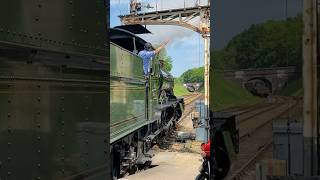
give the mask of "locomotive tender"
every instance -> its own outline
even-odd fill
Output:
[[[133,52],[142,49],[145,41],[131,33],[118,30],[110,30],[118,33],[114,34],[111,44],[107,43],[106,23],[108,19],[106,13],[106,2],[102,0],[91,1],[73,0],[68,1],[62,0],[33,1],[27,0],[0,0],[0,180],[29,180],[33,179],[58,180],[78,180],[82,179],[103,180],[108,179],[112,176],[118,177],[126,172],[133,173],[139,165],[146,165],[150,160],[147,152],[156,138],[168,129],[181,115],[184,100],[175,98],[172,92],[173,84],[173,77],[163,74],[158,63],[153,63],[153,72],[146,88],[146,81],[142,75],[142,62]],[[124,36],[128,39],[136,38],[135,44],[129,45],[130,41],[117,41],[116,36]],[[109,171],[110,163],[110,156],[112,160],[112,172]],[[109,50],[111,55],[109,60],[107,55]],[[110,115],[107,113],[110,104]],[[111,83],[109,95],[108,89]]]
[[[44,1],[16,0],[0,0],[0,180],[78,180],[82,179],[105,180],[110,178],[109,165],[108,140],[110,136],[108,107],[109,103],[108,80],[108,65],[106,41],[107,37],[106,28],[106,8],[103,0],[88,1],[76,0],[48,0]]]
[[[152,61],[151,70],[148,80],[144,79],[142,60],[136,55],[139,51],[143,50],[145,41],[130,31],[137,33],[148,32],[148,30],[139,25],[130,25],[117,27],[110,30],[110,104],[111,123],[110,126],[111,131],[110,140],[111,145],[110,150],[111,151],[112,173],[113,178],[120,177],[128,173],[131,174],[144,167],[150,164],[152,155],[148,151],[156,142],[157,138],[174,128],[176,122],[181,116],[184,106],[183,99],[176,98],[173,93],[173,79],[171,75],[161,70],[160,63],[156,61]]]

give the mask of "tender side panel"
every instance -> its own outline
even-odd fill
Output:
[[[110,71],[111,76],[110,95],[110,111],[111,125],[110,123],[111,131],[111,143],[116,141],[136,130],[140,128],[146,124],[145,112],[146,108],[145,105],[146,91],[145,82],[143,78],[142,61],[141,59],[127,51],[113,44],[110,45],[111,65]]]
[[[44,179],[48,180],[67,179],[83,179],[81,177],[88,177],[95,180],[104,180],[109,178],[107,170],[109,155],[105,153],[109,136],[108,125],[108,115],[105,110],[106,104],[108,83],[104,77],[107,68],[103,65],[91,62],[89,58],[72,57],[65,59],[65,55],[35,54],[24,53],[20,54],[18,53],[0,56],[0,110],[0,178],[9,180],[28,179]]]
[[[99,55],[106,55],[106,50],[104,45],[107,38],[106,27],[107,16],[106,13],[106,8],[104,4],[104,0],[85,1],[83,0],[52,0],[48,1],[32,0],[0,0],[0,41],[3,41],[26,46],[29,46],[58,51],[63,51]]]
[[[120,47],[112,43],[110,43],[110,57],[111,61],[110,68],[110,75],[113,76],[131,78],[137,81],[142,81],[143,79],[143,70],[142,61],[139,57]]]

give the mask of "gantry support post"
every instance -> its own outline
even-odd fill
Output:
[[[209,102],[209,69],[210,61],[209,63],[210,58],[209,49],[209,45],[210,37],[208,36],[204,36],[204,46],[205,50],[204,57],[205,62],[204,66],[205,70],[204,74],[205,94],[205,105],[207,109],[206,110],[206,117],[210,116],[209,115],[209,108],[208,110]]]
[[[210,58],[210,44],[209,46],[210,40],[210,35],[203,35],[204,41],[204,62],[205,60],[204,67],[204,81],[205,95],[204,102],[205,106],[205,110],[206,124],[208,128],[209,126],[209,122],[210,112],[209,107],[210,101],[209,96],[210,92],[209,83],[209,76]],[[205,132],[207,132],[207,139],[209,139],[210,135],[209,130]]]
[[[303,22],[304,26],[303,33],[303,86],[304,90],[303,107],[303,114],[304,124],[303,128],[304,144],[304,176],[312,176],[317,174],[317,168],[318,164],[317,149],[318,124],[317,119],[317,85],[318,87],[317,78],[317,0],[303,0]]]

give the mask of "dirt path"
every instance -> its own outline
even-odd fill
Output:
[[[158,165],[152,168],[127,177],[123,178],[123,180],[194,180],[198,173],[198,169],[202,162],[202,159],[200,155],[195,153],[168,152],[159,152],[153,159],[153,165]]]

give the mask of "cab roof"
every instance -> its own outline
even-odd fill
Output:
[[[113,28],[110,28],[110,35],[109,37],[111,42],[112,42],[129,51],[137,53],[135,50],[139,52],[140,51],[144,49],[144,46],[146,42],[145,40],[135,34],[139,34],[152,33],[141,25],[127,25],[125,26],[117,26]]]

